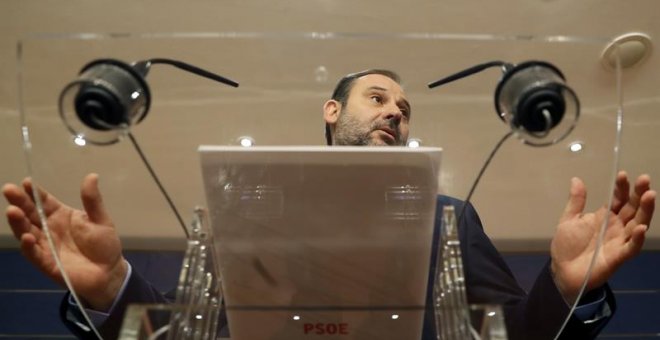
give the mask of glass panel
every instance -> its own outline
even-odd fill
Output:
[[[21,110],[31,175],[36,183],[69,204],[79,207],[79,183],[86,173],[99,172],[104,200],[126,248],[149,249],[184,249],[186,240],[180,224],[134,150],[134,144],[140,147],[186,222],[193,208],[206,202],[197,151],[199,145],[240,145],[240,137],[247,136],[257,145],[324,145],[322,105],[329,98],[337,80],[346,74],[373,67],[393,69],[400,74],[408,101],[412,103],[411,138],[420,140],[422,145],[444,148],[439,178],[439,193],[464,199],[492,149],[511,128],[496,113],[493,97],[503,70],[493,68],[430,91],[426,84],[472,66],[497,59],[514,64],[537,59],[553,64],[566,78],[566,84],[579,98],[580,120],[568,137],[549,147],[533,147],[517,141],[518,134],[502,145],[471,199],[479,212],[485,230],[500,251],[537,251],[546,253],[564,207],[570,177],[580,176],[589,187],[588,211],[609,202],[616,162],[615,149],[619,103],[616,72],[604,72],[596,59],[607,40],[560,37],[456,35],[432,33],[416,34],[262,33],[221,32],[198,34],[156,34],[84,35],[31,37],[19,44]],[[146,78],[152,98],[145,115],[145,102],[132,103],[131,129],[120,131],[118,142],[108,146],[80,145],[60,117],[57,103],[62,91],[90,61],[110,57],[128,64],[158,57],[180,60],[240,82],[235,89],[166,65],[152,65]],[[466,277],[469,303],[495,303],[499,301],[471,301],[470,271],[468,267]],[[261,192],[277,201],[278,188],[265,186]],[[581,152],[570,152],[567,145],[578,141],[584,144]],[[89,82],[72,86],[76,95]],[[521,87],[517,83],[503,91],[517,92]],[[419,314],[431,305],[411,307]],[[63,98],[68,102],[77,99],[69,91]],[[559,330],[562,320],[554,320],[553,332]],[[141,89],[144,84],[130,83],[124,86]],[[283,307],[272,312],[290,313]],[[143,72],[141,63],[134,70]],[[77,118],[68,111],[68,119]]]

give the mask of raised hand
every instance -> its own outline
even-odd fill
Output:
[[[645,238],[645,233],[649,227],[654,210],[656,192],[650,189],[650,179],[648,175],[642,175],[637,178],[632,192],[625,172],[618,172],[612,206],[608,208],[604,206],[592,213],[583,213],[587,195],[584,183],[578,178],[572,178],[569,200],[561,218],[551,245],[552,269],[556,284],[567,302],[573,303],[577,297],[596,249],[599,232],[603,224],[604,219],[608,219],[602,246],[597,256],[595,264],[586,288],[586,291],[602,286],[623,263],[637,255],[641,251]]]
[[[98,174],[89,174],[84,178],[81,188],[81,198],[85,211],[72,208],[58,201],[54,196],[43,190],[38,190],[55,249],[69,277],[72,286],[91,308],[103,311],[110,307],[123,282],[127,272],[127,265],[122,255],[122,248],[114,226],[104,207],[98,187]],[[56,282],[65,285],[62,276],[57,267],[37,212],[33,194],[35,189],[29,179],[25,179],[21,187],[11,184],[4,185],[2,191],[9,204],[6,214],[10,226],[15,236],[19,240],[22,254],[41,271]]]

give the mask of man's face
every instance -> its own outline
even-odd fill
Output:
[[[326,115],[326,121],[332,124],[332,119],[335,119],[335,131],[333,140],[335,145],[405,145],[408,137],[409,130],[410,106],[400,85],[390,78],[379,74],[369,74],[355,80],[349,94],[348,100],[345,106],[335,102],[337,106],[338,114],[329,120]]]

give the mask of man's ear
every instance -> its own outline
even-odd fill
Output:
[[[325,122],[333,126],[337,121],[339,114],[341,110],[341,103],[335,100],[331,99],[331,100],[326,101],[323,107],[323,115]]]

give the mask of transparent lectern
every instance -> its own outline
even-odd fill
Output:
[[[270,320],[269,315],[283,316],[291,324],[304,324],[306,316],[315,315],[307,332],[344,339],[344,321],[324,312],[328,305],[361,313],[363,299],[377,301],[381,310],[368,317],[381,317],[389,325],[392,339],[413,329],[406,322],[414,319],[415,327],[421,327],[420,313],[439,307],[455,312],[430,316],[463,332],[456,336],[440,333],[443,338],[475,336],[480,327],[463,327],[465,319],[452,319],[455,315],[481,314],[485,324],[502,325],[498,307],[480,306],[472,314],[460,294],[427,305],[417,288],[392,292],[385,283],[415,282],[428,288],[428,277],[448,278],[434,293],[460,292],[460,271],[453,271],[461,257],[452,246],[457,234],[432,235],[430,229],[405,238],[399,231],[378,235],[410,247],[400,254],[384,251],[384,241],[348,227],[360,220],[348,218],[362,209],[361,182],[348,182],[355,191],[330,205],[319,204],[317,192],[299,192],[299,212],[335,214],[337,220],[322,228],[305,229],[306,225],[290,221],[270,230],[258,221],[280,215],[285,193],[266,176],[280,159],[264,158],[269,171],[236,167],[200,174],[196,149],[201,145],[237,146],[243,136],[260,146],[325,145],[321,108],[341,76],[371,67],[397,70],[413,110],[410,137],[426,147],[443,147],[443,170],[419,192],[407,183],[391,183],[393,189],[383,191],[380,202],[389,202],[382,215],[363,215],[363,225],[378,225],[384,215],[404,230],[417,216],[407,213],[409,198],[442,194],[464,199],[494,145],[512,128],[492,100],[503,70],[493,69],[436,90],[428,90],[427,83],[490,59],[516,64],[531,60],[547,61],[559,68],[579,99],[580,117],[567,138],[543,148],[526,145],[519,130],[500,148],[470,200],[479,211],[485,231],[500,251],[531,251],[547,254],[557,219],[564,206],[570,177],[580,176],[589,186],[592,207],[608,204],[619,160],[623,108],[619,68],[604,70],[597,59],[609,38],[472,35],[438,33],[234,32],[176,34],[91,34],[25,37],[18,46],[21,130],[29,173],[35,183],[73,206],[79,206],[79,181],[87,172],[99,172],[105,200],[125,249],[187,252],[179,282],[160,283],[174,290],[181,304],[136,306],[127,311],[122,337],[127,338],[191,337],[202,338],[226,331],[217,326],[224,320],[237,323],[236,331],[251,336],[267,328],[231,314]],[[84,136],[73,136],[61,121],[56,101],[61,91],[91,59],[112,58],[130,63],[156,57],[182,60],[231,77],[242,85],[232,89],[171,69],[150,70],[147,80],[153,97],[149,114],[124,127],[114,145],[86,145]],[[223,194],[214,195],[233,208],[219,214],[209,205],[184,220],[195,220],[188,240],[128,140],[128,131],[140,142],[141,149],[172,198],[172,205],[187,213],[209,201],[203,179],[215,178]],[[220,238],[234,238],[234,248],[215,248],[205,210],[218,222],[253,223]],[[318,271],[316,260],[324,250],[315,251],[303,242],[278,254],[294,229],[310,242],[335,249],[328,272]],[[428,244],[432,239],[447,243],[438,273],[425,262],[410,266],[409,255],[432,260]],[[434,205],[424,212],[424,218],[460,226],[460,210],[441,210]],[[392,158],[382,164],[383,172],[370,170],[368,179],[388,181],[382,174],[408,167]],[[342,172],[314,176],[314,187],[306,188],[327,194],[339,189],[325,180]],[[340,168],[359,170],[370,158],[350,150]],[[552,339],[573,311],[567,307],[558,316],[546,335]],[[287,171],[290,181],[310,181],[308,169]],[[384,283],[362,290],[363,279],[376,276]],[[325,286],[324,277],[346,279],[345,286]],[[295,304],[313,294],[323,300],[323,304]],[[263,177],[264,183],[241,182],[247,173]],[[312,282],[303,293],[290,289],[308,278]],[[364,241],[364,255],[345,247]],[[181,271],[153,264],[149,272]],[[231,260],[226,254],[231,251],[252,255]],[[371,268],[347,277],[345,268],[366,268]],[[576,143],[583,145],[582,152],[571,152],[567,146]],[[41,223],[47,231],[48,215],[41,209]],[[493,339],[513,334],[509,331],[490,333]],[[411,168],[398,175],[419,179]],[[293,339],[285,332],[264,337]],[[60,264],[64,274],[71,270],[66,260]],[[299,267],[291,266],[293,254],[300,258]]]
[[[150,338],[161,334],[170,338],[209,338],[218,327],[229,327],[233,339],[294,339],[321,336],[340,339],[421,339],[424,322],[433,322],[443,339],[469,338],[471,331],[490,339],[507,339],[500,306],[469,306],[466,297],[458,232],[453,206],[436,207],[441,149],[425,147],[252,147],[200,146],[200,153],[210,219],[209,234],[201,233],[202,212],[193,224],[193,239],[186,254],[177,292],[177,304],[168,309],[135,306],[127,314],[121,335],[123,339]],[[219,298],[224,301],[223,309],[227,317],[218,325]],[[435,225],[437,208],[444,209],[442,224]],[[209,258],[214,256],[215,268],[203,271]],[[435,306],[426,306],[427,295],[434,295]],[[222,281],[222,289],[214,284],[213,276]],[[478,319],[480,327],[472,327],[471,319]]]

